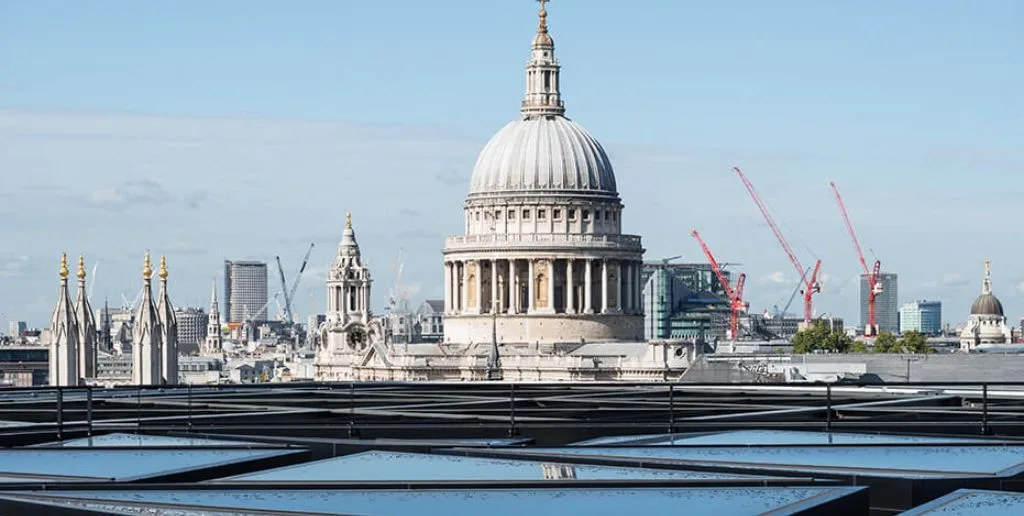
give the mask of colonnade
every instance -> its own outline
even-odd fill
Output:
[[[445,313],[450,314],[546,314],[643,313],[640,300],[642,261],[604,258],[553,258],[452,260],[445,261]]]

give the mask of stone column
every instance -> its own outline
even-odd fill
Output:
[[[444,290],[445,302],[444,307],[445,313],[450,313],[452,300],[451,297],[451,263],[446,261],[444,264]]]
[[[643,313],[643,261],[634,262],[633,272],[636,283],[633,289],[633,297],[636,301],[635,305],[638,313]]]
[[[583,309],[585,314],[593,314],[594,312],[592,305],[592,260],[588,257],[585,261],[584,296],[584,304]]]
[[[548,278],[547,283],[547,311],[551,313],[556,313],[555,298],[554,294],[555,292],[555,259],[553,258],[547,261],[547,274]]]
[[[623,269],[621,261],[616,261],[615,266],[615,285],[616,289],[615,296],[615,312],[623,312],[623,306],[622,306],[624,297],[623,294]]]
[[[506,313],[508,304],[506,297],[508,290],[508,285],[505,279],[505,275],[499,273],[497,276],[498,287],[497,294],[497,305],[495,309],[499,314]],[[495,266],[497,270],[498,264],[496,260]]]
[[[626,262],[625,275],[625,294],[624,298],[626,299],[626,312],[631,314],[635,312],[633,289],[633,272],[635,264],[632,262]]]
[[[509,313],[514,314],[519,313],[520,293],[520,286],[516,273],[516,261],[514,258],[509,260],[509,280],[508,282],[510,291],[509,300]]]
[[[334,294],[339,298],[340,302],[339,306],[340,308],[341,320],[345,320],[348,310],[348,293],[347,291],[349,287],[344,287],[340,286],[334,289]]]
[[[527,287],[527,300],[526,313],[532,313],[535,309],[534,302],[535,298],[534,263],[534,259],[527,259],[528,270]]]
[[[472,308],[468,304],[469,293],[471,286],[468,280],[468,270],[469,262],[463,261],[460,268],[461,270],[460,277],[462,281],[461,296],[461,312],[466,313]]]
[[[608,264],[607,259],[601,259],[601,306],[600,313],[606,313],[609,311],[608,274]]]
[[[476,304],[474,313],[482,313],[482,273],[481,260],[475,260],[474,262],[475,280],[475,284],[471,287],[475,289],[475,297]]]
[[[572,314],[576,313],[575,304],[575,293],[573,277],[573,258],[566,259],[566,287],[565,291],[566,293],[565,298],[566,314]]]
[[[488,313],[496,313],[498,309],[498,302],[500,294],[498,290],[497,260],[491,259],[491,265],[490,298],[489,300],[490,308]]]

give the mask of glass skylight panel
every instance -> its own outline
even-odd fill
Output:
[[[865,488],[857,487],[795,487],[791,488],[649,488],[627,489],[588,488],[574,489],[382,490],[360,491],[307,489],[297,490],[253,490],[109,491],[48,491],[45,496],[138,503],[167,504],[193,509],[198,507],[218,509],[281,511],[301,511],[317,513],[347,513],[385,515],[421,514],[427,507],[432,514],[458,515],[519,516],[526,514],[585,514],[589,516],[632,514],[641,509],[644,515],[669,514],[714,514],[718,516],[745,516],[777,510],[779,514],[791,514],[856,493]],[[10,492],[0,495],[18,497],[20,493]]]
[[[898,444],[955,443],[992,442],[992,439],[881,434],[807,432],[781,430],[741,430],[701,434],[655,434],[600,438],[573,444],[575,446],[624,445],[634,444],[647,446],[652,445],[677,445],[688,446],[711,445],[820,445],[869,444]]]
[[[200,450],[103,450],[67,449],[55,450],[33,449],[0,450],[0,476],[7,474],[19,474],[85,476],[109,479],[128,479],[151,476],[185,470],[205,468],[222,464],[267,458],[295,452],[282,450],[208,449]]]
[[[331,481],[463,481],[508,480],[530,481],[549,480],[698,479],[761,478],[754,476],[641,468],[577,465],[551,462],[499,459],[412,453],[371,451],[232,477],[223,480],[272,482]]]
[[[666,446],[644,447],[596,447],[530,448],[506,452],[527,458],[533,456],[573,456],[586,455],[617,458],[731,464],[768,468],[781,467],[810,471],[833,469],[876,470],[871,473],[883,476],[928,476],[1012,474],[1024,468],[1024,446],[1006,445],[991,446],[938,445],[909,447],[891,446],[853,447],[831,446],[783,447],[670,447]]]
[[[112,433],[104,435],[79,438],[36,445],[38,447],[83,448],[128,447],[136,446],[141,447],[224,447],[257,446],[268,447],[274,445],[247,442],[185,437],[159,436],[154,435],[119,433]]]
[[[999,491],[989,491],[970,489],[961,489],[903,513],[906,516],[934,516],[943,515],[982,516],[1016,516],[1024,514],[1024,493],[1019,493]]]

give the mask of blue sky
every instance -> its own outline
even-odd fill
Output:
[[[55,298],[57,257],[62,249],[99,263],[93,303],[135,296],[143,249],[169,255],[174,297],[179,305],[204,305],[223,258],[282,259],[291,275],[310,240],[318,244],[296,310],[322,309],[322,281],[349,208],[377,279],[375,305],[382,308],[400,247],[406,259],[405,278],[421,298],[440,294],[442,237],[461,231],[461,206],[476,153],[493,133],[517,114],[528,47],[536,25],[535,2],[271,1],[168,2],[11,0],[0,4],[0,286],[0,317],[45,325]],[[649,259],[682,254],[697,262],[703,257],[688,231],[697,227],[721,260],[744,264],[752,309],[759,310],[786,298],[797,278],[730,168],[741,165],[769,203],[805,263],[821,257],[827,280],[817,308],[855,320],[857,263],[827,185],[838,182],[865,247],[876,251],[885,269],[900,274],[899,298],[942,299],[947,321],[961,321],[980,286],[981,260],[992,259],[995,288],[1013,321],[1024,311],[1024,271],[1020,267],[1019,206],[1024,184],[1024,2],[927,0],[818,2],[792,0],[715,2],[555,0],[549,6],[568,114],[600,139],[613,159],[626,209],[625,230],[643,235]]]

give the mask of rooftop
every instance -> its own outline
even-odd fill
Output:
[[[621,514],[642,503],[648,514],[708,513],[725,514],[893,514],[914,508],[913,514],[998,507],[1012,514],[1024,501],[1019,494],[997,491],[1018,484],[1024,473],[1024,384],[944,384],[832,385],[539,383],[414,383],[271,384],[221,387],[1,389],[0,399],[0,513],[151,512],[242,514],[268,512],[405,514],[426,508],[443,514]]]

